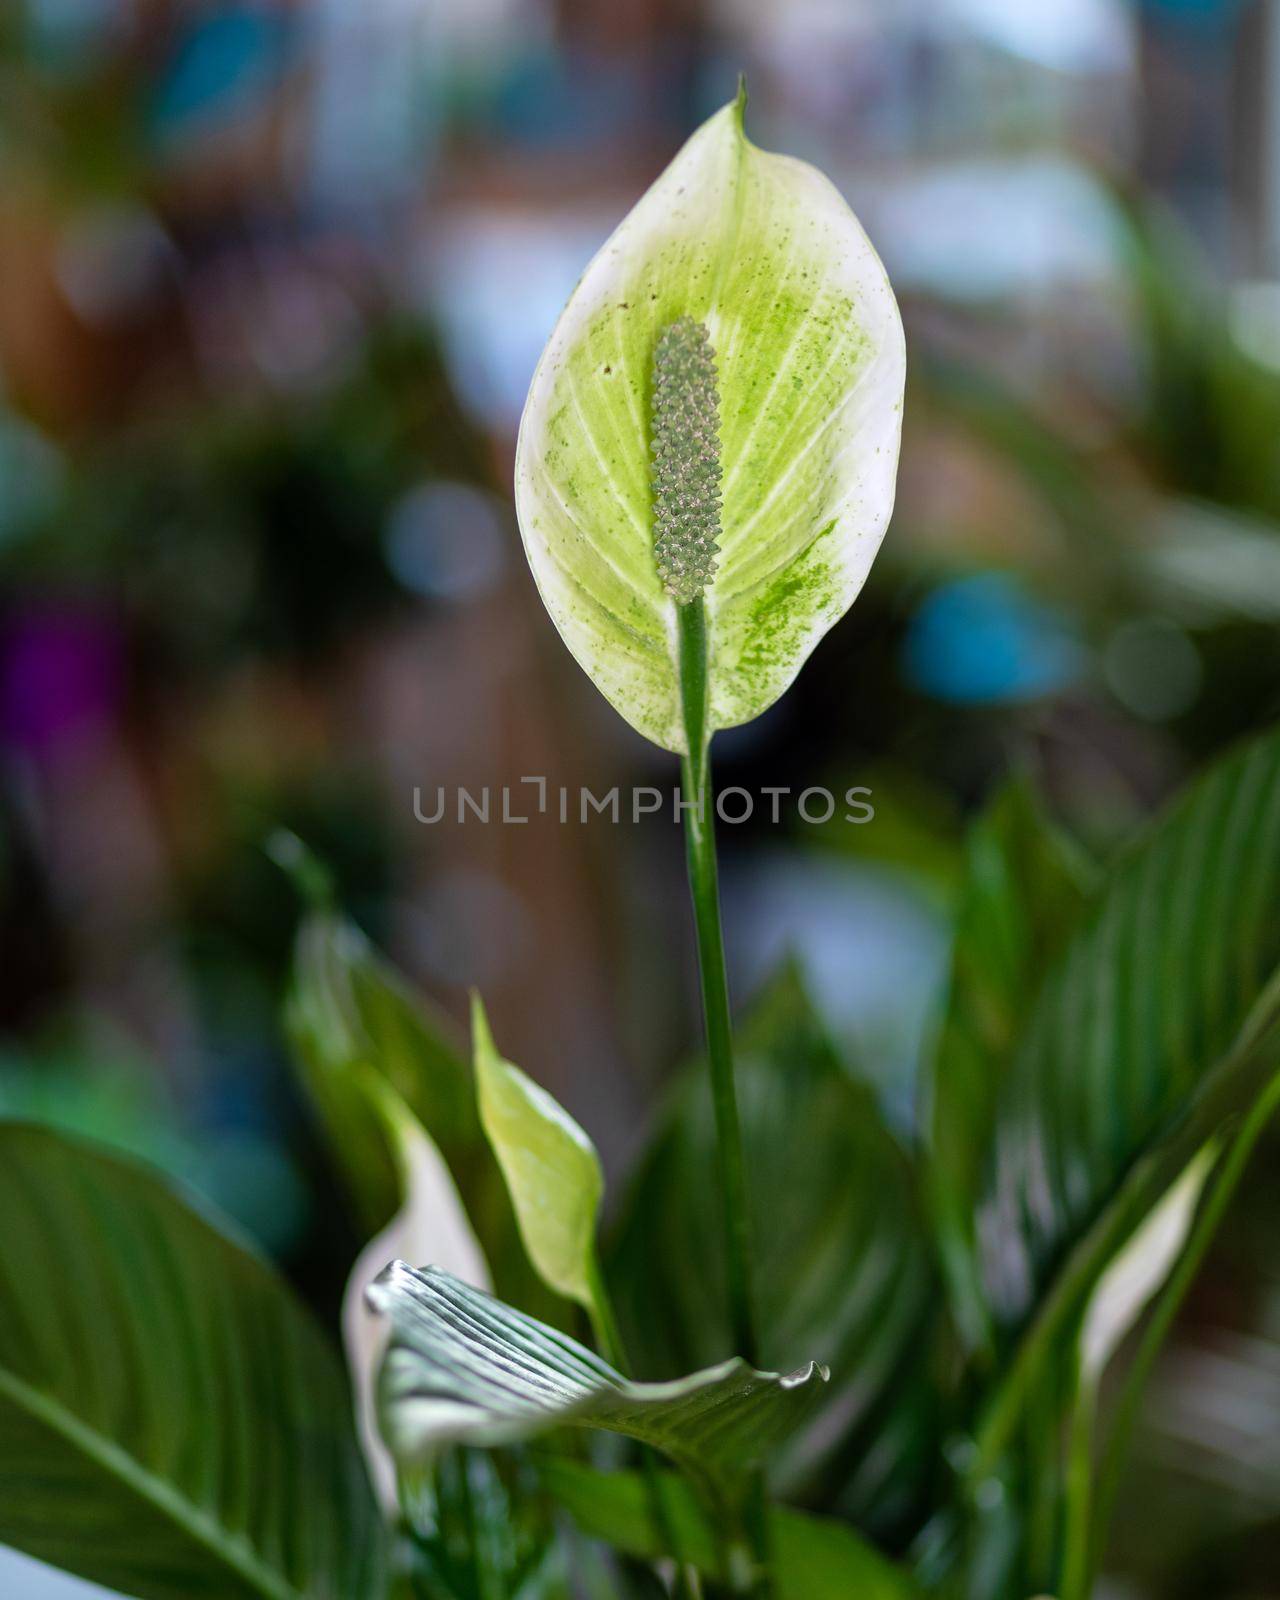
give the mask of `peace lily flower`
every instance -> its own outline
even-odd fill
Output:
[[[682,758],[682,787],[692,806],[683,816],[716,1130],[730,1316],[736,1352],[758,1366],[746,1165],[738,1113],[712,811],[709,746],[714,731],[752,720],[783,694],[818,641],[851,605],[866,577],[892,511],[906,358],[900,316],[883,268],[851,211],[825,177],[804,163],[760,151],[745,138],[743,91],[695,134],[593,260],[573,294],[535,371],[516,450],[516,503],[524,544],[543,600],[572,653],[620,714],[641,733]]]
[[[543,600],[572,653],[623,717],[657,745],[693,756],[681,686],[681,623],[697,627],[706,683],[695,740],[758,716],[784,692],[817,642],[851,605],[866,577],[893,508],[906,354],[900,317],[885,271],[852,212],[828,180],[804,162],[760,151],[744,135],[742,93],[698,130],[592,261],[571,298],[536,369],[520,430],[516,467],[517,508],[526,551]]]

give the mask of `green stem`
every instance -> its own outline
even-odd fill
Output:
[[[717,1138],[717,1165],[724,1237],[731,1331],[735,1350],[753,1366],[761,1365],[752,1296],[750,1224],[742,1136],[735,1081],[728,988],[720,908],[707,723],[708,670],[705,613],[701,598],[677,607],[681,696],[688,755],[682,758],[682,793],[688,875],[694,916],[708,1060]],[[745,1522],[759,1574],[752,1592],[761,1600],[773,1594],[763,1476],[757,1473],[749,1486]]]
[[[598,1260],[593,1258],[589,1268],[589,1282],[591,1298],[588,1314],[597,1348],[605,1360],[626,1377],[632,1375],[611,1299]]]
[[[1045,1588],[1054,1564],[1060,1506],[1063,1496],[1062,1470],[1059,1433],[1059,1394],[1057,1385],[1039,1384],[1030,1397],[1022,1433],[1029,1462],[1027,1528],[1028,1570],[1034,1584]]]
[[[1062,1577],[1059,1592],[1062,1600],[1088,1600],[1092,1577],[1093,1443],[1097,1404],[1096,1382],[1091,1374],[1081,1371],[1070,1421],[1066,1480],[1064,1542]]]
[[[705,1029],[717,1136],[717,1154],[732,1335],[736,1352],[753,1365],[760,1365],[752,1300],[750,1234],[745,1168],[735,1082],[728,991],[721,920],[707,728],[707,652],[704,608],[700,599],[678,607],[680,677],[688,755],[681,758],[687,863],[696,932]]]
[[[696,1580],[693,1571],[683,1560],[676,1528],[668,1513],[662,1494],[656,1452],[642,1444],[638,1449],[655,1527],[661,1542],[676,1561],[674,1600],[694,1600]],[[593,1257],[589,1269],[591,1300],[588,1312],[597,1348],[606,1361],[628,1379],[633,1375],[612,1302],[598,1259]]]

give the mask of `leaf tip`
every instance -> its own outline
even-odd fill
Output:
[[[412,1276],[412,1270],[406,1262],[397,1258],[389,1262],[365,1288],[363,1297],[366,1307],[377,1316],[384,1316],[390,1313],[392,1300],[398,1284],[407,1276]]]
[[[479,991],[473,987],[470,993],[472,1045],[473,1060],[479,1063],[480,1059],[497,1054],[484,1005]]]
[[[820,1386],[830,1382],[830,1369],[826,1364],[811,1360],[808,1364],[789,1373],[781,1375],[778,1381],[781,1389],[800,1389],[816,1381]]]
[[[264,853],[286,874],[307,909],[319,913],[331,911],[336,903],[336,891],[332,873],[296,833],[286,827],[278,827],[272,831],[263,844]]]

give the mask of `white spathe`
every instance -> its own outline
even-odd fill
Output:
[[[525,549],[542,598],[571,652],[622,716],[649,739],[674,752],[685,751],[676,654],[676,604],[661,586],[654,563],[649,450],[653,352],[661,332],[684,315],[708,328],[717,368],[723,505],[717,573],[706,591],[710,730],[732,726],[758,716],[784,692],[819,639],[847,611],[866,578],[893,509],[906,357],[901,320],[886,274],[856,218],[829,180],[804,162],[760,151],[744,137],[742,96],[697,131],[591,262],[557,324],[535,372],[520,431],[515,474],[516,503]]]

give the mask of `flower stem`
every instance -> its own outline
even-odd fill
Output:
[[[734,1072],[728,991],[720,910],[707,729],[707,658],[705,616],[701,598],[678,606],[680,677],[688,755],[681,759],[687,863],[696,932],[706,1038],[717,1135],[719,1186],[722,1206],[731,1325],[736,1352],[753,1365],[760,1364],[751,1291],[750,1233],[744,1160]]]
[[[678,606],[680,684],[688,754],[681,759],[687,865],[696,932],[705,1032],[717,1137],[717,1162],[725,1244],[731,1330],[735,1351],[755,1367],[761,1365],[752,1294],[751,1243],[745,1165],[735,1081],[728,989],[721,920],[707,724],[707,648],[704,604],[700,598]],[[745,1521],[756,1569],[749,1587],[756,1600],[770,1600],[773,1590],[764,1480],[757,1472],[749,1485]]]
[[[1064,1523],[1064,1548],[1059,1592],[1063,1600],[1088,1600],[1092,1582],[1091,1559],[1091,1533],[1094,1511],[1094,1478],[1093,1445],[1098,1398],[1094,1375],[1081,1372],[1068,1430]]]
[[[589,1268],[591,1295],[589,1317],[595,1342],[602,1357],[626,1377],[633,1376],[624,1346],[611,1299],[598,1260],[593,1258]]]

